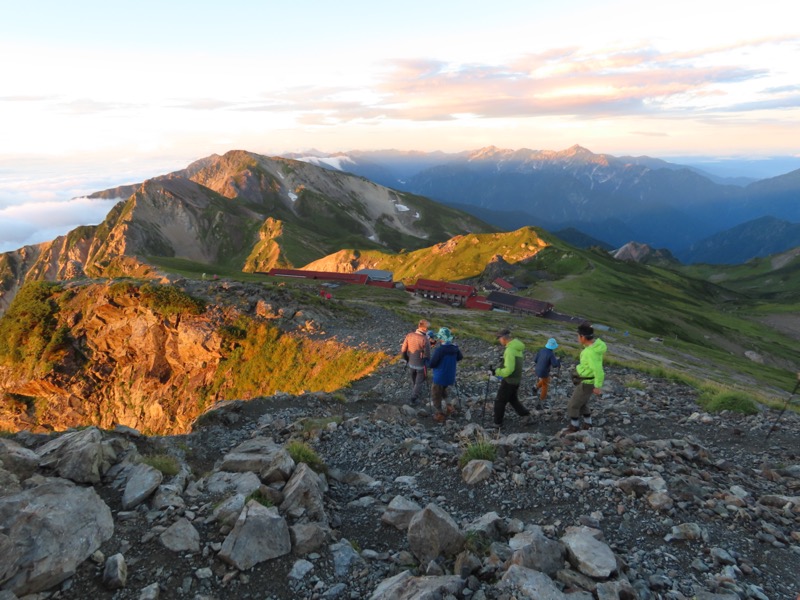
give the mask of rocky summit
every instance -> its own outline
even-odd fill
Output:
[[[564,409],[571,386],[566,363],[554,378],[549,397],[540,405],[532,395],[533,375],[527,371],[521,398],[535,417],[528,424],[509,408],[499,431],[489,428],[496,384],[487,378],[486,365],[496,363],[499,348],[475,339],[456,340],[465,354],[450,399],[455,411],[441,424],[433,420],[428,405],[408,405],[409,374],[395,362],[335,393],[282,394],[245,401],[223,402],[201,416],[186,435],[148,437],[127,426],[108,430],[91,427],[47,434],[21,432],[0,438],[0,599],[320,599],[657,599],[795,599],[800,591],[800,417],[796,413],[708,414],[697,407],[695,389],[617,366],[608,366],[604,395],[594,400],[593,428],[566,434]],[[396,353],[408,324],[389,314],[373,314],[384,326],[366,342],[356,331],[336,331],[340,338]]]

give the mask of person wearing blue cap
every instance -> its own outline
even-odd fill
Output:
[[[540,402],[544,402],[548,394],[550,379],[550,371],[552,367],[560,368],[561,363],[554,351],[558,348],[558,344],[555,338],[550,338],[542,349],[538,351],[534,358],[535,368],[535,373],[537,377],[536,387],[540,392]]]
[[[456,375],[456,363],[464,358],[458,346],[453,341],[453,336],[449,328],[441,327],[438,332],[437,337],[442,343],[435,349],[430,361],[430,366],[433,371],[433,383],[431,389],[431,396],[434,412],[433,419],[438,423],[445,423],[447,414],[451,414],[454,410],[452,406],[447,404],[447,388],[455,383]]]

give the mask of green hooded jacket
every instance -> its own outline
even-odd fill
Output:
[[[521,381],[523,366],[523,358],[525,347],[523,343],[517,339],[512,339],[505,347],[503,358],[504,365],[495,371],[496,376],[504,378],[508,383],[518,385]]]
[[[576,368],[577,372],[581,378],[586,379],[585,383],[593,382],[594,387],[598,388],[602,388],[605,378],[603,366],[603,357],[607,350],[607,346],[601,338],[596,338],[593,344],[584,347],[580,354],[580,361]]]

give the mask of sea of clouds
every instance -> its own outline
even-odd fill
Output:
[[[116,203],[124,199],[103,200],[87,198],[93,193],[123,185],[140,182],[153,176],[163,174],[182,167],[176,163],[129,165],[125,169],[119,166],[77,165],[37,162],[0,161],[0,253],[19,249],[24,246],[50,241],[82,225],[95,225],[101,223]]]

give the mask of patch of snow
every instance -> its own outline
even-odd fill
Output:
[[[298,196],[295,194],[291,192],[289,192],[288,195],[291,201],[294,202],[298,199]]]
[[[397,204],[395,205],[398,212],[405,212],[410,210],[409,207],[406,206],[401,204]]]
[[[320,166],[324,165],[341,171],[344,170],[343,165],[348,163],[355,164],[354,160],[347,156],[318,157],[312,156],[302,157],[296,159],[296,160]]]
[[[368,239],[374,242],[377,241],[377,238],[374,234],[369,236],[368,235]]]
[[[415,218],[419,219],[421,215],[419,214],[421,213],[417,212],[415,214]]]
[[[284,176],[279,170],[278,174],[281,179],[284,179]]]

